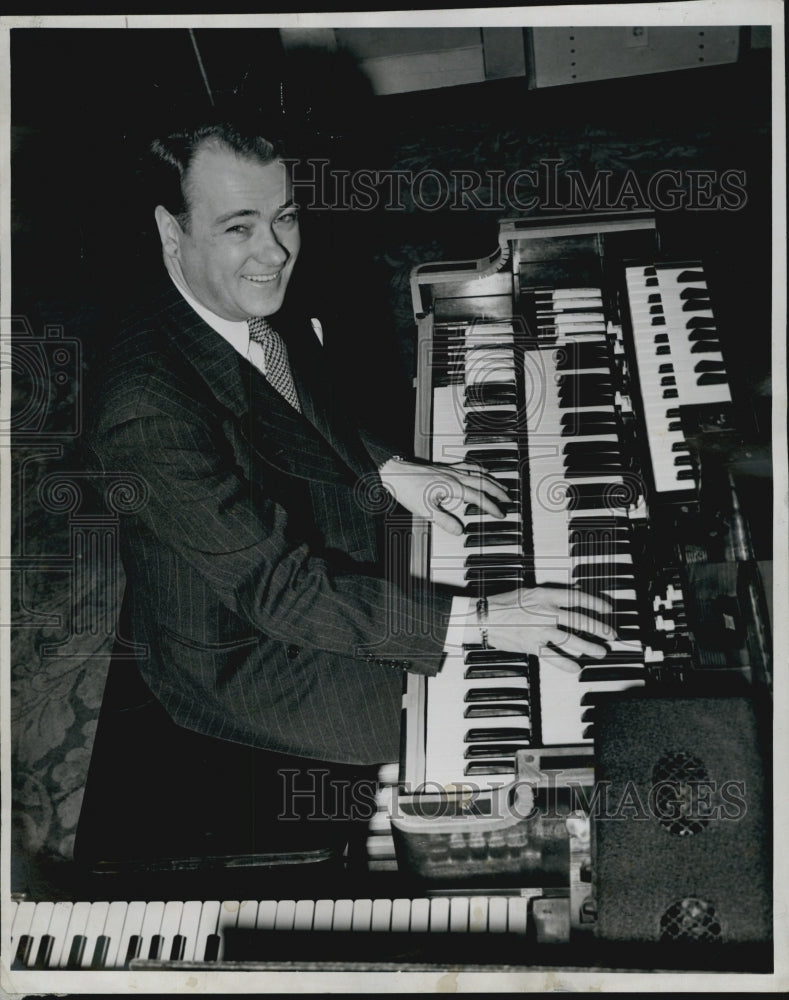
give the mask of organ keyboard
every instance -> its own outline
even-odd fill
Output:
[[[517,776],[517,754],[547,748],[593,748],[595,705],[610,694],[682,678],[689,662],[681,587],[672,565],[672,554],[650,552],[650,521],[658,504],[697,496],[699,471],[682,423],[688,407],[728,405],[731,396],[707,281],[700,262],[674,265],[661,261],[654,218],[639,214],[607,217],[506,220],[500,226],[498,252],[480,261],[424,265],[413,270],[412,293],[419,331],[415,454],[433,462],[479,462],[510,494],[503,521],[469,506],[456,513],[465,529],[459,537],[415,523],[413,572],[474,598],[523,585],[551,584],[577,587],[607,597],[612,605],[604,659],[580,661],[580,671],[554,649],[534,658],[481,647],[460,627],[449,628],[444,667],[435,678],[410,676],[404,701],[405,731],[395,837],[404,853],[403,839],[415,836],[428,789],[439,799],[456,799],[471,787],[482,795]]]

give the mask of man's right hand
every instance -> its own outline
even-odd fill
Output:
[[[608,651],[605,642],[616,637],[612,626],[601,619],[610,616],[613,609],[609,600],[567,587],[540,586],[535,588],[508,592],[488,598],[487,638],[493,648],[535,655],[551,654],[552,661],[569,670],[579,669],[573,658],[583,656],[602,658]],[[564,655],[557,656],[555,650],[546,649],[549,643]]]

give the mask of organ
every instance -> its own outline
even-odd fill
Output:
[[[610,217],[517,219],[501,223],[497,251],[481,260],[423,264],[413,269],[412,294],[419,331],[415,454],[424,460],[479,462],[508,490],[504,519],[490,519],[471,506],[456,510],[465,531],[458,537],[413,524],[412,572],[475,599],[522,585],[548,584],[589,589],[611,601],[606,656],[566,671],[559,650],[536,658],[489,648],[452,625],[444,668],[433,678],[409,675],[403,701],[403,760],[384,774],[378,813],[370,825],[368,872],[382,874],[384,889],[310,898],[13,903],[7,923],[18,970],[207,967],[242,959],[282,968],[290,961],[410,963],[478,963],[517,967],[560,960],[539,946],[572,943],[576,961],[597,964],[602,942],[594,941],[593,836],[584,810],[594,789],[598,714],[614,698],[692,692],[698,677],[742,676],[757,693],[769,685],[769,625],[757,557],[741,517],[730,470],[742,454],[732,374],[710,277],[701,259],[666,260],[653,216],[620,214]],[[704,517],[704,489],[716,478],[734,489],[723,529],[737,544],[716,548]]]

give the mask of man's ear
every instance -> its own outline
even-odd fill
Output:
[[[174,216],[161,205],[155,207],[155,218],[161,241],[163,250],[166,256],[178,258],[180,249],[180,241],[183,235],[183,230]]]

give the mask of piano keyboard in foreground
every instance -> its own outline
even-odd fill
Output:
[[[215,901],[11,902],[11,945],[16,969],[124,969],[132,963],[152,962],[211,963],[239,960],[290,961],[307,960],[399,960],[412,954],[416,958],[421,941],[431,948],[431,962],[442,956],[441,944],[451,946],[461,959],[468,946],[459,936],[472,935],[479,941],[481,962],[491,940],[512,948],[511,961],[521,961],[528,921],[528,899],[523,896],[483,895],[410,898]]]

